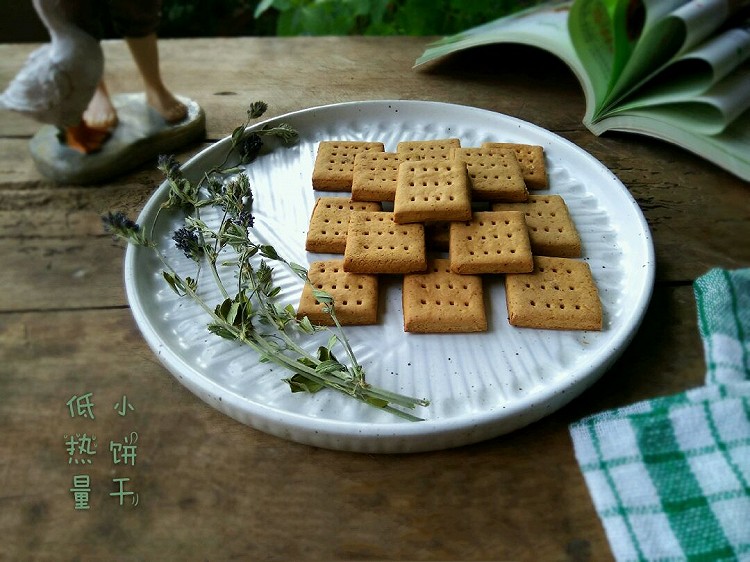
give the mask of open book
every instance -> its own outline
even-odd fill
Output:
[[[705,158],[750,182],[750,20],[746,9],[749,0],[573,0],[546,3],[491,22],[430,44],[416,63],[416,67],[459,50],[495,43],[521,43],[545,49],[560,57],[573,71],[582,85],[586,100],[585,126],[598,136],[608,130],[639,132],[672,142]]]

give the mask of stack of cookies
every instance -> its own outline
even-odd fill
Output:
[[[488,142],[479,147],[462,148],[459,139],[400,141],[395,152],[386,152],[383,143],[358,141],[320,141],[312,176],[312,187],[319,192],[351,192],[351,198],[319,195],[311,216],[305,249],[311,252],[342,254],[342,259],[313,262],[309,269],[310,283],[304,288],[297,315],[309,317],[315,324],[331,323],[313,296],[313,287],[332,294],[341,324],[369,324],[378,322],[378,275],[403,275],[402,301],[405,331],[423,333],[487,331],[483,283],[488,275],[504,275],[509,323],[514,326],[547,329],[601,330],[602,324],[601,302],[588,265],[580,259],[581,240],[561,195],[533,193],[547,188],[547,177],[542,146]]]

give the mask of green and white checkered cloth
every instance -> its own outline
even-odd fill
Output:
[[[730,271],[715,268],[695,281],[694,288],[707,366],[706,386],[673,396],[651,400],[584,418],[570,427],[576,456],[615,557],[619,561],[697,561],[750,560],[750,268]]]

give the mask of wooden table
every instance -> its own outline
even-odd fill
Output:
[[[160,44],[166,83],[200,103],[207,113],[207,141],[178,155],[181,161],[226,135],[244,118],[247,105],[258,98],[269,103],[269,116],[321,104],[366,99],[422,99],[466,104],[511,115],[547,128],[583,147],[615,172],[637,199],[652,230],[657,256],[657,284],[645,321],[631,346],[603,378],[567,407],[520,431],[482,443],[440,452],[406,455],[376,455],[335,452],[288,442],[245,427],[212,409],[176,382],[148,348],[130,315],[122,281],[123,249],[101,230],[100,214],[121,208],[135,217],[161,179],[153,163],[101,186],[54,185],[38,174],[28,154],[28,141],[38,125],[8,112],[0,114],[0,344],[0,560],[229,560],[385,559],[444,560],[608,560],[612,555],[573,454],[567,425],[585,415],[702,385],[704,366],[691,282],[712,267],[746,267],[750,262],[750,186],[685,151],[638,135],[593,136],[582,127],[583,97],[575,78],[556,58],[530,49],[489,47],[462,54],[420,73],[410,67],[427,42],[426,38],[333,38],[164,40]],[[123,42],[105,42],[107,80],[112,92],[134,91],[139,79]],[[92,465],[70,464],[65,440],[77,433],[97,436],[97,455]],[[0,84],[8,83],[34,45],[0,45]],[[137,465],[114,464],[110,440],[123,447],[133,431],[138,433]],[[89,510],[74,510],[73,474],[90,474]],[[70,416],[67,401],[91,391],[96,419]],[[132,491],[120,506],[116,478],[125,478],[123,491]]]

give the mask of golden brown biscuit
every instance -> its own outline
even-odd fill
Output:
[[[465,163],[470,181],[472,199],[476,201],[506,201],[515,202],[528,200],[528,191],[521,170],[513,150],[478,148],[460,148],[451,150],[451,158]]]
[[[474,332],[487,331],[487,325],[481,276],[455,274],[451,272],[449,259],[436,259],[429,262],[427,272],[404,275],[402,298],[405,331],[423,333]]]
[[[492,206],[493,210],[516,210],[524,213],[529,232],[529,236],[533,253],[537,255],[564,257],[581,257],[581,239],[571,217],[567,206],[563,198],[559,195],[535,195],[531,194],[527,202],[519,203],[499,203]]]
[[[394,274],[424,271],[426,267],[424,228],[422,224],[395,224],[392,212],[355,211],[351,213],[344,257],[344,269],[349,272]]]
[[[394,203],[394,220],[400,224],[405,223],[453,220],[468,220],[472,213],[468,179],[465,164],[450,160],[421,160],[404,162],[399,166],[396,193]]]
[[[316,202],[312,212],[306,239],[306,250],[310,252],[331,253],[344,253],[350,213],[355,210],[364,211],[368,210],[375,211],[381,210],[381,203],[371,202],[353,202],[341,197],[319,197]]]
[[[449,252],[452,272],[463,274],[509,273],[528,272],[533,269],[533,259],[526,225],[523,213],[516,211],[483,211],[474,213],[471,221],[451,223]]]
[[[522,171],[527,188],[533,190],[543,189],[548,187],[548,180],[543,146],[515,143],[507,143],[485,142],[482,147],[489,148],[510,149],[514,150]]]
[[[318,146],[316,157],[312,174],[312,185],[314,189],[324,191],[351,191],[353,176],[354,159],[357,153],[364,151],[384,151],[384,146],[381,142],[331,140],[333,141],[321,141]]]
[[[509,321],[514,326],[544,329],[581,330],[602,330],[602,307],[598,292],[588,264],[575,259],[538,256],[534,258],[535,267],[533,272],[524,274],[507,274],[505,280],[506,298]]]
[[[352,201],[383,201],[392,202],[395,196],[399,164],[403,161],[402,155],[396,153],[367,151],[356,154],[354,163],[352,187]]]
[[[378,278],[374,275],[348,273],[343,270],[343,260],[313,261],[308,270],[309,283],[305,283],[297,312],[298,319],[307,316],[314,325],[335,325],[330,314],[324,311],[324,306],[315,299],[314,292],[315,288],[324,291],[333,297],[336,317],[342,325],[360,325],[377,323],[378,309]]]
[[[460,139],[456,138],[444,138],[446,139],[428,140],[422,140],[402,141],[397,144],[397,152],[403,155],[406,160],[441,159],[449,159],[451,149],[461,147]]]

